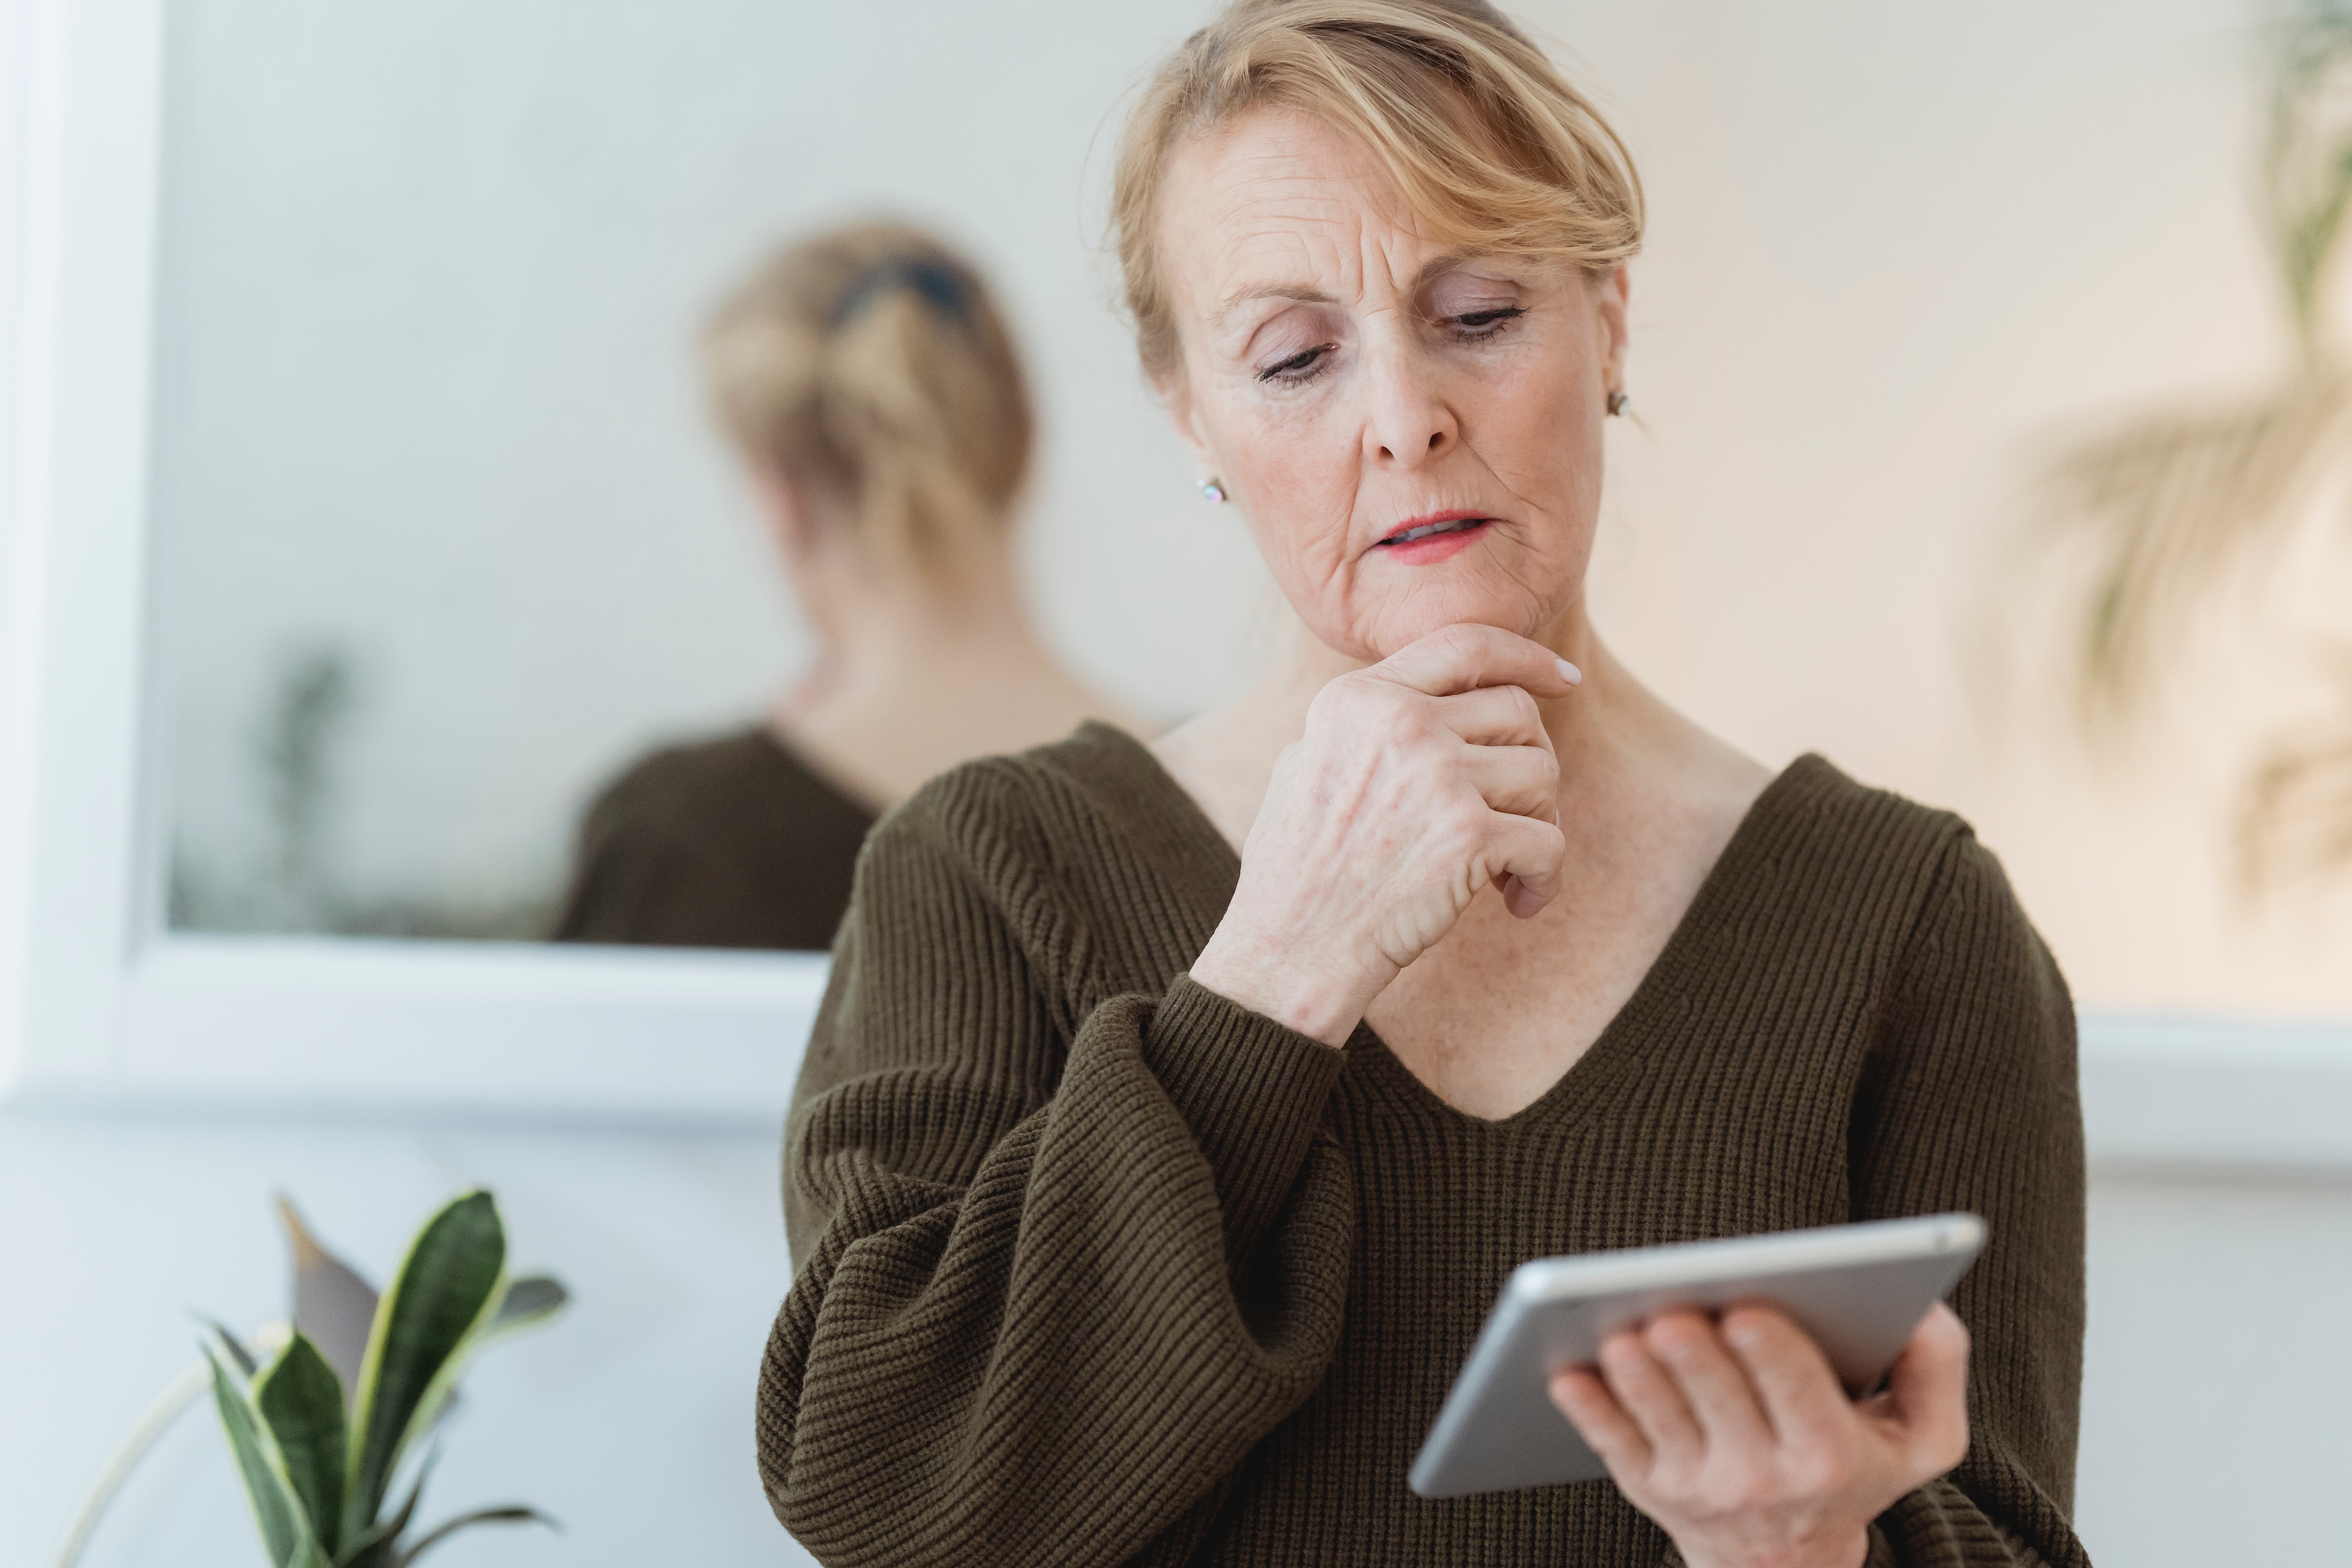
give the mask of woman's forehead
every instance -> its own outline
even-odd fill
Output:
[[[1247,300],[1301,286],[1317,294],[1353,293],[1372,283],[1413,281],[1450,248],[1412,208],[1376,156],[1360,142],[1327,123],[1293,110],[1256,110],[1177,151],[1171,164],[1169,197],[1161,215],[1163,255],[1192,312],[1217,319]]]

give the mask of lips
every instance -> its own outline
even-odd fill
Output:
[[[1383,548],[1411,544],[1421,541],[1475,529],[1493,520],[1485,515],[1468,511],[1447,511],[1407,520],[1379,542],[1376,547]]]
[[[1476,526],[1484,519],[1465,519],[1416,526],[1389,537],[1381,542],[1384,545],[1405,544],[1425,538],[1455,531]]]

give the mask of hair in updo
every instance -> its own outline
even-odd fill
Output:
[[[777,252],[719,304],[703,335],[703,361],[709,396],[719,421],[754,468],[836,508],[850,520],[860,543],[887,565],[951,581],[981,545],[1000,541],[1008,529],[1031,457],[1034,421],[1025,379],[1009,332],[973,268],[936,238],[904,225],[871,221],[815,235]]]
[[[1117,159],[1111,220],[1143,369],[1164,384],[1180,371],[1175,322],[1158,250],[1165,169],[1180,143],[1205,137],[1247,110],[1274,107],[1308,114],[1359,138],[1383,163],[1411,208],[1447,241],[1475,251],[1553,257],[1601,274],[1639,251],[1643,224],[1643,190],[1626,147],[1596,110],[1507,17],[1484,0],[1234,0],[1158,67],[1127,116]]]

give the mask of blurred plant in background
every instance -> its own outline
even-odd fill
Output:
[[[2296,352],[2293,363],[2264,393],[2231,403],[2149,410],[2046,452],[2031,479],[2025,523],[1994,579],[1996,631],[2018,632],[2022,584],[2055,578],[2065,584],[2064,641],[2073,661],[2065,681],[2083,734],[2109,755],[2146,721],[2155,697],[2189,656],[2194,630],[2276,631],[2278,597],[2297,568],[2296,543],[2311,527],[2352,524],[2352,370],[2340,349],[2344,229],[2352,203],[2352,0],[2297,0],[2277,28],[2260,167],[2258,207],[2282,287]],[[2352,605],[2335,604],[2317,642],[2291,651],[2332,695],[2325,710],[2273,733],[2236,784],[2233,831],[2238,883],[2248,896],[2352,869]]]
[[[215,1323],[202,1363],[173,1383],[135,1426],[99,1477],[60,1547],[56,1568],[72,1568],[121,1484],[173,1418],[209,1386],[272,1568],[402,1568],[457,1531],[483,1522],[554,1522],[530,1507],[509,1505],[469,1510],[413,1537],[410,1532],[433,1458],[416,1448],[455,1402],[457,1380],[473,1352],[504,1337],[546,1324],[569,1299],[562,1283],[547,1276],[508,1277],[503,1224],[489,1193],[474,1190],[446,1204],[417,1231],[383,1297],[316,1242],[289,1202],[279,1201],[293,1262],[293,1319],[258,1331],[252,1346]],[[395,1508],[385,1507],[408,1461],[406,1494]]]
[[[342,759],[363,692],[362,665],[352,649],[325,641],[294,650],[283,658],[270,679],[262,719],[251,741],[252,783],[265,807],[268,840],[233,869],[183,841],[174,842],[168,901],[173,929],[220,932],[294,932],[404,937],[530,940],[545,935],[558,892],[551,887],[477,896],[355,894],[334,856],[339,818],[343,815]]]

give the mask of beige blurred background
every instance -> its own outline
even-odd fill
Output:
[[[2140,409],[2222,401],[2261,387],[2293,363],[2285,300],[2256,222],[2253,191],[2269,15],[2236,4],[2084,5],[1978,7],[1692,5],[1596,30],[1580,6],[1538,12],[1622,105],[1655,204],[1648,253],[1636,269],[1633,384],[1647,431],[1619,433],[1612,527],[1595,593],[1602,625],[1637,668],[1706,722],[1774,763],[1812,748],[1862,777],[1963,811],[2000,854],[2086,1008],[2342,1016],[2352,1013],[2352,903],[2304,888],[2250,903],[2237,896],[2231,848],[2236,781],[2270,727],[2317,702],[2288,624],[2352,620],[2342,517],[2294,578],[2306,597],[2261,605],[2276,639],[2251,640],[2229,626],[2182,628],[2186,661],[2130,745],[2104,752],[2080,740],[2047,626],[2003,616],[2040,595],[2000,571],[2032,461],[2053,441]],[[1988,630],[2025,665],[2002,683],[1974,680]]]

